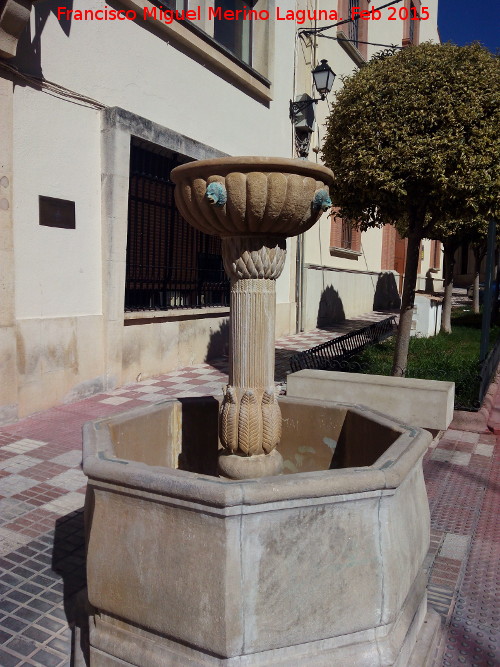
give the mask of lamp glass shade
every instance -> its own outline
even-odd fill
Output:
[[[321,60],[321,64],[316,67],[312,72],[315,86],[319,94],[326,95],[330,92],[335,78],[335,74],[327,63],[327,60]]]

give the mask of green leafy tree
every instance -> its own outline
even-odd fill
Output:
[[[467,219],[499,217],[500,143],[500,60],[478,44],[463,47],[426,43],[404,49],[393,55],[373,60],[353,75],[345,79],[327,122],[327,132],[322,159],[335,172],[331,198],[344,218],[357,221],[363,229],[390,223],[408,240],[404,287],[393,368],[393,375],[405,375],[421,240],[432,237],[434,227],[447,225],[450,232],[457,230]]]

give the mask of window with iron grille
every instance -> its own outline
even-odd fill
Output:
[[[341,247],[344,249],[353,249],[353,230],[352,226],[348,221],[342,220],[342,234]]]
[[[348,38],[353,41],[354,46],[358,47],[359,43],[359,19],[357,20],[351,20],[348,24]],[[353,15],[352,11],[353,9],[360,10],[360,0],[349,0],[348,12],[349,12],[348,16],[350,19]]]
[[[134,141],[131,146],[128,225],[126,263],[125,310],[164,310],[229,305],[229,281],[224,272],[221,254],[221,240],[217,237],[206,235],[190,226],[182,217],[176,207],[174,199],[174,185],[170,178],[170,172],[174,167],[187,161],[184,157]]]

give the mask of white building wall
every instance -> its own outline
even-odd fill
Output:
[[[287,121],[287,106],[293,90],[294,23],[272,21],[275,43],[272,55],[272,100],[268,107],[169,42],[158,23],[155,33],[144,21],[72,21],[69,38],[64,32],[54,13],[50,13],[41,34],[41,65],[45,78],[97,100],[105,106],[122,108],[229,154],[275,155],[289,157],[291,149],[290,125]],[[95,9],[104,7],[101,0],[74,0],[73,9]],[[16,59],[16,65],[26,71],[34,68],[36,59],[25,52]],[[36,17],[47,2],[32,11],[32,35],[35,32]],[[283,8],[294,6],[290,0],[280,4]],[[56,8],[56,3],[48,3]]]
[[[331,219],[325,214],[319,224],[305,234],[304,249],[304,272],[307,289],[307,301],[304,305],[301,328],[307,330],[317,325],[317,313],[325,310],[325,289],[328,298],[334,298],[335,303],[331,310],[333,321],[367,312],[384,301],[377,297],[385,293],[388,298],[387,305],[394,306],[393,289],[387,290],[391,277],[381,271],[382,249],[382,229],[370,229],[361,235],[361,253],[330,253]],[[327,59],[330,66],[337,75],[329,99],[334,101],[336,92],[342,88],[342,77],[357,71],[361,56],[332,39],[317,37],[316,42],[311,38],[311,48],[299,50],[298,63],[299,74],[296,81],[296,95],[306,92],[312,94],[306,87],[311,80],[310,70],[323,59]],[[378,44],[366,45],[367,61],[375,53],[392,44],[401,46],[405,30],[405,22],[399,18],[399,8],[405,4],[394,5],[396,12],[389,8],[383,9],[381,19],[364,22],[369,32],[364,40]],[[327,117],[330,112],[329,104],[321,101],[314,106],[316,122],[310,148],[309,159],[321,162],[321,149],[325,138]],[[421,4],[428,7],[429,19],[419,22],[419,41],[440,41],[437,26],[437,0],[430,0]],[[318,0],[317,4],[306,0],[301,5],[311,9],[338,10],[339,21],[348,17],[343,15],[341,1],[330,3],[325,0]],[[430,241],[424,241],[424,256],[417,288],[425,290],[430,256]],[[304,27],[325,27],[337,21],[321,21]],[[337,37],[337,27],[324,31],[324,36]],[[439,289],[442,281],[433,273],[434,286]],[[356,118],[353,118],[352,132],[356,132]],[[397,273],[394,279],[394,287],[400,282]],[[384,3],[370,2],[370,8]],[[377,284],[382,277],[380,288],[377,293]],[[345,26],[341,29],[347,34],[349,29]],[[397,20],[388,20],[394,14]]]
[[[16,313],[18,319],[100,314],[102,310],[100,191],[100,113],[95,110],[67,103],[27,87],[19,87],[14,97],[14,163],[16,182],[14,201],[14,230],[16,273]],[[76,217],[76,230],[39,226],[39,195],[75,201]]]
[[[14,94],[13,213],[15,258],[18,395],[17,416],[22,416],[53,405],[188,364],[203,362],[210,353],[223,352],[227,329],[227,308],[203,312],[171,311],[162,318],[134,319],[123,314],[130,132],[122,126],[109,132],[104,121],[105,108],[116,107],[134,115],[135,135],[141,136],[140,126],[166,128],[220,154],[292,156],[291,128],[287,116],[289,99],[293,96],[295,23],[272,21],[260,30],[269,33],[269,43],[261,42],[259,66],[272,82],[269,101],[247,82],[253,77],[237,66],[223,71],[191,52],[189,46],[178,47],[165,27],[138,22],[57,21],[57,2],[42,2],[33,7],[30,27],[21,39],[14,65],[22,72],[44,78],[92,100],[103,110],[26,85],[16,85]],[[295,267],[294,244],[291,240],[286,265],[277,285],[277,334],[289,333],[295,325],[294,282]],[[39,226],[38,195],[76,201],[76,228],[72,230]],[[105,5],[99,0],[74,0],[72,10],[100,9]],[[280,7],[293,7],[295,3],[285,0]],[[234,71],[241,78],[235,84]]]

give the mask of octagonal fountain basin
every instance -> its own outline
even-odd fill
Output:
[[[91,666],[134,665],[144,667],[203,665],[356,666],[360,667],[424,665],[427,642],[416,637],[436,626],[436,618],[427,612],[426,579],[422,566],[429,544],[429,512],[421,461],[432,437],[427,432],[403,425],[363,407],[283,397],[279,400],[284,423],[280,447],[286,475],[234,481],[217,477],[219,402],[213,398],[169,400],[89,423],[84,428],[84,470],[89,480],[86,504],[88,595],[95,612],[90,624]]]

